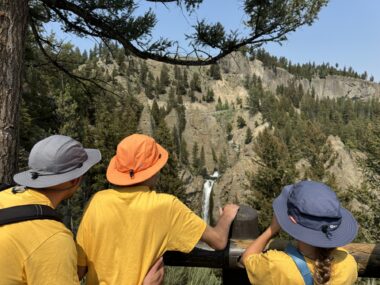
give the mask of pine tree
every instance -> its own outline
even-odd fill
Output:
[[[217,156],[215,152],[214,148],[211,148],[213,161],[216,163],[218,162]]]
[[[224,149],[220,154],[220,155],[218,159],[218,169],[221,174],[223,174],[226,170],[228,168],[228,164],[226,152]]]
[[[217,64],[213,64],[210,66],[209,73],[210,77],[215,80],[221,80],[222,78],[219,65]]]
[[[256,153],[260,158],[262,163],[255,175],[250,175],[250,181],[251,189],[255,193],[250,194],[248,198],[248,203],[254,208],[260,211],[260,216],[262,216],[260,223],[261,228],[265,227],[270,222],[272,209],[271,206],[272,200],[279,195],[283,186],[294,183],[297,173],[291,160],[286,146],[278,136],[274,135],[267,128],[257,137],[257,141],[254,147]]]
[[[248,127],[246,131],[245,140],[245,144],[250,144],[252,141],[253,137],[251,129]]]
[[[202,92],[201,83],[199,75],[196,71],[195,73],[194,71],[192,79],[190,83],[190,87],[192,91]]]
[[[156,125],[158,125],[161,119],[161,116],[159,108],[156,100],[153,100],[153,102],[151,110],[151,114],[154,121]]]
[[[193,169],[197,172],[199,170],[200,166],[200,159],[198,155],[199,149],[198,144],[196,141],[193,145],[192,152],[192,163]]]
[[[176,98],[175,93],[175,91],[173,87],[171,87],[169,91],[168,101],[167,106],[168,106],[167,110],[167,114],[168,112],[169,114],[172,109],[177,107],[177,105],[178,107]]]
[[[237,127],[240,129],[246,126],[246,123],[244,119],[240,116],[238,116],[237,121]]]
[[[145,85],[145,92],[146,96],[150,99],[154,99],[155,97],[155,80],[153,75],[149,70],[147,77],[147,79]]]
[[[214,102],[214,93],[212,89],[208,89],[207,93],[204,100],[208,103],[213,102]]]
[[[164,168],[160,171],[161,175],[157,187],[157,191],[166,193],[174,195],[184,202],[186,198],[183,189],[183,184],[181,180],[178,175],[179,172],[178,167],[178,162],[177,157],[175,154],[175,147],[172,138],[171,133],[168,128],[163,118],[159,123],[157,127],[154,131],[154,137],[157,142],[161,145],[170,153],[168,161]]]
[[[226,127],[227,139],[227,140],[231,140],[233,135],[232,134],[232,128],[233,130],[232,124],[228,122]]]
[[[204,148],[202,145],[199,161],[199,172],[204,178],[207,174],[207,170],[205,166],[205,155]]]
[[[169,69],[168,69],[167,65],[163,65],[161,69],[160,78],[160,89],[163,90],[170,85]]]
[[[182,164],[187,165],[188,165],[189,161],[188,162],[188,157],[187,144],[185,140],[183,139],[181,139],[180,150],[180,160]]]

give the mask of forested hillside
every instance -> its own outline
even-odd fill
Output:
[[[260,211],[260,226],[268,225],[272,199],[278,195],[282,186],[303,179],[323,180],[335,188],[347,207],[354,212],[361,225],[358,241],[379,242],[380,206],[380,108],[378,84],[364,80],[368,75],[360,75],[349,69],[311,64],[297,67],[283,59],[276,59],[262,51],[251,53],[245,51],[208,67],[178,67],[138,59],[124,55],[123,51],[112,44],[96,46],[93,50],[82,53],[72,45],[66,44],[55,61],[62,67],[60,72],[44,58],[37,47],[28,42],[22,99],[19,167],[25,167],[29,150],[36,141],[54,133],[69,135],[79,140],[87,147],[100,148],[103,159],[87,176],[81,191],[62,208],[68,225],[75,231],[85,203],[93,193],[107,187],[105,170],[120,140],[131,133],[140,132],[154,136],[171,154],[168,165],[163,172],[158,190],[176,195],[196,211],[200,211],[203,180],[216,169],[221,175],[214,187],[213,203],[215,207],[226,202],[248,203]],[[354,92],[364,94],[352,97],[343,92],[333,97],[324,96],[315,87],[330,81],[337,85],[346,82],[358,86]]]

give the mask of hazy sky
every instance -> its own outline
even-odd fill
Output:
[[[273,55],[286,57],[294,63],[314,62],[318,64],[325,62],[332,64],[338,63],[340,67],[347,66],[352,66],[354,70],[360,73],[367,71],[369,75],[374,75],[376,81],[380,81],[380,0],[331,0],[327,7],[323,8],[319,15],[319,19],[311,26],[306,26],[288,35],[288,41],[284,42],[282,46],[278,44],[269,44],[263,47]],[[205,0],[201,10],[197,14],[185,15],[172,5],[150,4],[157,12],[159,22],[154,33],[183,41],[186,33],[190,33],[192,20],[206,18],[211,21],[220,21],[232,29],[239,28],[244,20],[241,1],[235,0]],[[90,49],[96,41],[92,39],[81,39],[65,34],[59,30],[57,25],[49,24],[46,28],[55,32],[59,38],[63,38],[70,41],[81,49]],[[141,12],[147,8],[146,2],[141,0]]]

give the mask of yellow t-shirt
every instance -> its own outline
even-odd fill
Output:
[[[275,250],[270,250],[260,254],[251,254],[245,261],[245,266],[251,284],[268,285],[305,285],[302,276],[292,258],[284,252]],[[357,264],[352,255],[342,248],[339,248],[332,252],[334,258],[332,263],[330,285],[347,285],[354,284],[357,278]],[[314,274],[314,266],[315,262],[309,258],[305,257],[308,267],[312,274]]]
[[[76,269],[77,261],[77,253],[75,243],[72,234],[62,223],[51,220],[33,220],[1,226],[0,227],[0,285],[66,285],[79,285],[79,282]],[[0,192],[0,209],[14,206],[30,204],[42,204],[52,207],[50,200],[44,195],[39,192],[29,189],[23,193],[14,194],[9,189]]]
[[[200,239],[206,227],[205,222],[195,214],[175,197],[167,194],[158,194],[147,187],[140,186],[122,188],[115,190],[111,189],[101,191],[95,194],[88,205],[83,217],[77,234],[78,252],[78,266],[88,266],[87,284],[92,285],[98,284],[105,285],[135,285],[142,284],[144,277],[154,262],[168,250],[187,252],[191,251]]]

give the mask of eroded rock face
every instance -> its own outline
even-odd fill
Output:
[[[306,79],[295,78],[294,76],[287,71],[281,68],[277,68],[271,69],[264,67],[262,61],[255,60],[250,62],[252,73],[261,78],[264,88],[273,92],[275,92],[277,87],[281,85],[287,85],[290,80],[295,80],[297,84],[301,84],[304,91],[310,91],[314,89],[316,96],[320,98],[336,98],[345,97],[347,98],[367,100],[374,97],[380,98],[380,84],[363,80],[358,78],[346,77],[335,75],[330,75],[323,78],[315,77],[310,80]]]
[[[358,163],[358,159],[364,159],[364,155],[357,151],[352,151],[347,149],[339,137],[335,136],[328,136],[327,143],[331,146],[333,153],[330,159],[325,166],[329,172],[335,176],[337,184],[343,189],[347,189],[349,187],[360,187],[364,180],[364,176]]]
[[[153,135],[153,131],[151,115],[149,107],[149,105],[145,105],[140,116],[139,124],[138,125],[138,129],[144,134],[151,136]]]
[[[194,210],[198,215],[201,215],[202,207],[202,197],[203,193],[202,192],[204,181],[203,177],[201,176],[193,176],[188,170],[185,170],[181,171],[180,176],[182,180],[185,184],[184,190],[186,194],[186,201],[190,208]]]
[[[237,162],[226,171],[215,183],[213,188],[212,197],[213,204],[212,215],[212,220],[214,221],[218,219],[219,213],[219,207],[223,207],[226,203],[236,203],[241,204],[245,202],[248,195],[250,195],[249,184],[249,173],[255,173],[258,167],[253,158],[254,156],[253,152],[250,151],[245,153],[241,154]]]
[[[242,53],[238,52],[229,55],[221,60],[220,60],[219,64],[223,73],[234,74],[239,74],[237,75],[246,74],[250,74],[251,72],[251,66],[248,58],[243,55]]]
[[[213,211],[213,219],[217,218],[218,207],[230,202],[243,203],[248,194],[249,182],[247,173],[256,173],[258,166],[257,159],[253,150],[253,143],[245,144],[246,131],[248,127],[252,130],[253,140],[264,130],[270,126],[259,113],[252,117],[246,108],[247,104],[248,92],[243,86],[246,75],[254,74],[261,78],[264,89],[274,92],[279,85],[287,85],[291,79],[300,83],[305,91],[314,89],[316,96],[323,98],[330,98],[345,97],[364,100],[374,97],[380,97],[380,85],[359,79],[337,76],[328,76],[324,78],[301,79],[297,78],[282,68],[267,69],[259,60],[250,61],[239,53],[233,56],[227,57],[220,62],[222,74],[222,80],[211,80],[206,76],[208,68],[188,68],[189,83],[193,72],[200,74],[203,93],[195,92],[196,100],[192,103],[188,96],[183,96],[183,103],[185,107],[186,126],[182,136],[187,144],[189,164],[193,161],[192,152],[194,144],[198,143],[199,153],[204,147],[206,171],[210,174],[219,166],[215,156],[219,159],[222,153],[226,155],[227,169],[214,185],[212,197]],[[331,146],[334,154],[325,166],[327,170],[334,175],[338,184],[343,190],[351,186],[359,187],[364,179],[357,159],[363,157],[362,153],[349,151],[338,137],[330,136],[327,141]],[[185,190],[191,207],[200,213],[202,205],[202,192],[204,180],[201,176],[193,176],[190,171],[190,165],[180,173],[185,185]],[[140,93],[137,97],[145,107],[140,118],[139,129],[144,133],[152,135],[152,119],[150,113],[152,101],[147,99],[144,93]],[[174,109],[164,118],[170,131],[178,123],[178,116]],[[295,164],[301,178],[311,163],[304,159]],[[215,95],[214,102],[201,102],[202,95],[206,94],[208,89],[212,89]],[[168,92],[157,98],[158,107],[165,107],[168,103]],[[219,97],[223,103],[228,102],[230,110],[216,111],[216,107]],[[158,76],[161,68],[159,63],[154,63],[152,71],[154,76]],[[239,129],[236,122],[239,116],[245,120],[246,126]],[[231,138],[227,139],[226,127],[228,122],[232,124]],[[169,67],[172,80],[174,76],[173,67]],[[241,99],[243,103],[240,107],[237,102]]]

